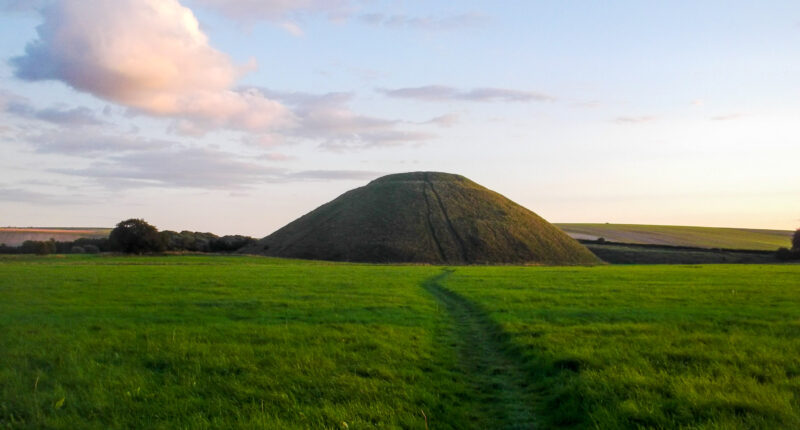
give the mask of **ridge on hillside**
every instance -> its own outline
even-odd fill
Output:
[[[491,264],[496,263],[593,264],[599,261],[589,250],[531,211],[492,191],[460,175],[435,172],[413,172],[385,176],[374,180],[365,186],[349,191],[303,216],[254,244],[245,248],[240,252],[291,258],[369,262],[414,262],[438,264]]]

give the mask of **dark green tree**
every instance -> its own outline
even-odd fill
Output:
[[[800,229],[796,230],[793,236],[792,243],[792,251],[796,253],[800,253]]]
[[[157,229],[142,219],[128,219],[117,224],[115,228],[110,232],[109,238],[110,246],[113,251],[138,254],[150,252],[161,252],[165,250],[165,244],[162,236],[159,234]]]

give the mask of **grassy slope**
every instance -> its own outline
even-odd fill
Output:
[[[573,237],[580,239],[594,239],[601,237],[613,242],[649,244],[713,248],[762,250],[775,250],[780,247],[790,247],[792,231],[703,227],[621,224],[555,224]]]
[[[449,264],[486,263],[593,264],[599,262],[591,252],[537,215],[505,198],[461,176],[431,172],[416,172],[382,177],[365,186],[350,191],[296,220],[254,245],[242,251],[246,253],[262,253],[273,256],[341,261],[397,262],[423,262]]]
[[[84,427],[207,428],[344,428],[424,428],[423,409],[432,428],[507,428],[508,419],[535,420],[544,428],[560,426],[611,428],[643,426],[701,428],[798,428],[800,417],[800,266],[662,266],[571,268],[525,267],[459,267],[450,276],[437,267],[346,265],[244,257],[13,257],[0,257],[0,426],[64,428]]]
[[[72,241],[81,238],[100,238],[107,237],[112,229],[105,228],[18,228],[2,227],[0,230],[0,244],[4,244],[8,246],[20,246],[25,240],[46,241],[52,238],[58,241]]]
[[[762,428],[800,428],[800,283],[800,266],[638,266],[630,267],[560,268],[459,268],[443,285],[477,304],[507,333],[542,398],[538,409],[546,427],[605,428]]]

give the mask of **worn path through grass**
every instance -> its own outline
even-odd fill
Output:
[[[451,274],[453,270],[445,270],[444,272],[423,282],[423,286],[447,312],[452,319],[451,343],[459,352],[464,375],[468,375],[469,382],[480,398],[480,403],[485,409],[480,414],[490,418],[495,428],[510,429],[530,429],[536,427],[532,410],[533,403],[525,382],[529,379],[524,370],[518,356],[514,353],[501,328],[477,305],[443,286],[442,282]]]

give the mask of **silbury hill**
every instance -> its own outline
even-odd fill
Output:
[[[239,252],[289,258],[362,262],[396,262],[446,264],[594,264],[600,262],[588,249],[536,214],[499,194],[459,175],[434,172],[412,172],[381,177],[362,187],[350,191],[312,211],[250,246],[244,248]]]

